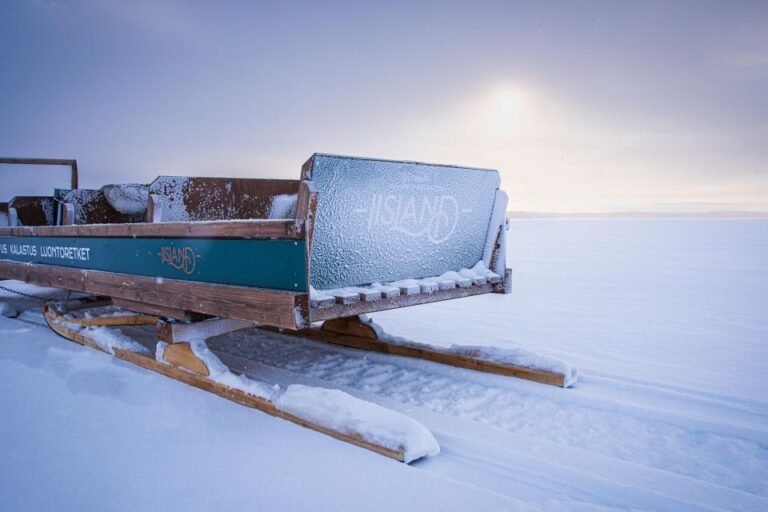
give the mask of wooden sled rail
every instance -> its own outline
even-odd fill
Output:
[[[336,431],[280,409],[276,404],[269,400],[238,389],[229,387],[207,378],[207,367],[203,365],[204,373],[195,373],[194,365],[188,362],[195,357],[189,349],[189,343],[174,343],[165,348],[177,349],[171,358],[165,358],[166,363],[158,362],[152,353],[146,354],[114,347],[112,350],[115,357],[161,374],[202,390],[207,391],[242,405],[253,408],[271,415],[291,422],[399,461],[406,462],[406,455],[403,449],[394,449],[373,443],[365,439],[359,434]],[[93,326],[98,324],[98,319],[90,319],[88,323],[65,317],[49,304],[44,304],[43,309],[45,320],[53,331],[65,338],[85,346],[107,353],[109,352],[88,335],[88,331],[80,331],[70,327],[73,323],[80,326]],[[148,321],[149,317],[142,315],[134,316],[101,318],[105,321],[102,325],[136,325]],[[181,363],[178,367],[168,363],[169,359]]]
[[[312,328],[301,330],[296,334],[346,347],[392,355],[421,359],[476,371],[514,377],[560,387],[569,387],[572,383],[562,374],[472,357],[471,354],[459,354],[443,349],[426,345],[393,343],[380,339],[373,328],[355,316],[326,321],[321,328]]]

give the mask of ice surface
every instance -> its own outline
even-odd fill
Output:
[[[116,210],[125,214],[140,214],[147,210],[149,191],[149,186],[142,184],[114,184],[104,186],[102,189],[109,204]]]
[[[350,435],[358,434],[367,441],[394,450],[404,450],[405,463],[427,456],[437,455],[440,450],[439,445],[429,430],[412,418],[403,414],[357,398],[337,389],[328,389],[294,384],[289,386],[277,400],[276,404],[280,409],[299,417],[333,430]]]
[[[496,171],[432,165],[316,155],[311,178],[319,193],[319,200],[311,262],[313,286],[318,289],[340,288],[378,282],[440,275],[444,272],[474,265],[482,257],[499,178]]]

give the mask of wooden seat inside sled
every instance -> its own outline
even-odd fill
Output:
[[[506,196],[500,189],[497,171],[461,167],[315,154],[303,166],[298,180],[173,177],[163,175],[149,184],[109,185],[97,190],[70,189],[43,200],[12,198],[5,210],[6,226],[0,228],[0,277],[107,296],[126,308],[158,316],[189,320],[191,315],[235,318],[278,328],[300,330],[314,322],[413,305],[505,290],[508,283],[504,250]]]

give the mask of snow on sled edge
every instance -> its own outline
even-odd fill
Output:
[[[205,347],[204,340],[194,340],[191,344],[195,356],[203,356],[203,361],[210,366],[211,375],[207,377],[156,359],[143,345],[108,327],[86,327],[70,321],[48,303],[43,308],[44,317],[50,328],[64,338],[111,355],[245,406],[250,407],[407,464],[424,457],[437,455],[440,451],[439,445],[430,431],[415,419],[403,414],[352,396],[340,390],[319,388],[295,384],[290,385],[283,391],[267,391],[268,385],[230,373],[222,380],[223,363]],[[164,350],[180,343],[166,344],[160,340],[158,347],[161,357]],[[241,379],[255,385],[243,388],[236,382]],[[234,385],[221,384],[220,380]]]

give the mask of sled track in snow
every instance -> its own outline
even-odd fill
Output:
[[[350,393],[402,411],[419,419],[434,432],[444,449],[441,457],[419,463],[419,467],[455,475],[486,475],[473,483],[502,492],[517,485],[542,489],[541,500],[551,499],[552,494],[589,503],[592,489],[599,489],[627,505],[642,503],[649,508],[707,510],[729,509],[729,504],[742,503],[768,510],[768,411],[754,403],[608,376],[585,376],[575,389],[567,390],[420,361],[347,349],[273,332],[254,330],[235,333],[210,341],[210,346],[230,365],[245,364],[244,374],[279,383],[301,378],[314,385],[338,387]],[[570,483],[547,480],[548,468],[565,465],[579,469]],[[593,481],[579,483],[586,469]]]
[[[410,414],[431,429],[440,442],[443,453],[438,457],[418,463],[416,467],[512,496],[526,496],[541,509],[560,510],[569,502],[579,502],[585,510],[595,509],[595,503],[660,510],[768,510],[768,431],[765,427],[768,412],[759,404],[603,375],[586,375],[574,389],[568,390],[398,357],[362,352],[268,331],[248,330],[210,340],[209,345],[228,366],[249,376],[282,385],[298,382],[341,389],[359,397]],[[25,311],[19,320],[45,325],[38,311]]]

